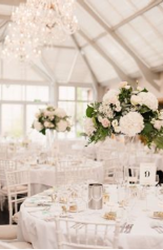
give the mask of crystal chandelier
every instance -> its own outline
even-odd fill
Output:
[[[9,26],[8,31],[8,35],[5,40],[3,54],[8,55],[13,55],[17,58],[19,58],[24,61],[27,60],[35,55],[39,56],[41,53],[41,48],[44,46],[53,46],[57,40],[61,42],[65,40],[66,36],[75,33],[78,29],[78,21],[74,13],[74,0],[27,0],[26,4],[21,4],[12,14],[12,22]]]

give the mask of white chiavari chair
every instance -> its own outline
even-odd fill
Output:
[[[55,179],[57,186],[59,186],[73,183],[77,183],[81,177],[79,171],[79,166],[80,162],[78,161],[68,160],[62,161],[64,160],[59,160],[57,163],[57,167],[55,169],[55,175],[56,181]]]
[[[0,159],[8,159],[8,145],[2,144],[0,144]]]
[[[97,162],[94,162],[94,164],[92,164],[92,161],[86,161],[83,166],[80,161],[58,161],[57,167],[55,169],[55,175],[56,181],[55,179],[57,186],[59,186],[69,184],[73,184],[81,182],[90,180],[97,181],[99,180],[99,174],[95,167],[97,164],[97,167],[99,167]],[[101,162],[100,165],[102,165]]]
[[[124,175],[123,171],[123,167],[119,160],[120,159],[115,158],[106,160],[104,163],[104,183],[111,184],[116,184],[120,182],[122,179],[123,181],[123,175]]]
[[[12,220],[16,217],[13,217],[13,208],[15,209],[15,213],[17,213],[18,209],[18,204],[22,203],[26,198],[30,196],[30,174],[29,169],[22,169],[24,170],[19,170],[8,172],[7,170],[6,173],[7,191],[8,200],[9,208],[9,220],[10,224],[12,224]]]
[[[3,202],[4,202],[7,195],[6,180],[5,172],[8,171],[13,171],[17,169],[17,162],[12,160],[4,159],[0,159],[0,196],[1,212],[3,209]]]
[[[119,235],[119,221],[116,221],[114,225],[113,226],[113,230],[111,234],[110,231],[110,224],[108,223],[101,223],[84,221],[80,220],[64,219],[55,219],[57,238],[58,248],[61,249],[69,248],[82,249],[117,249],[118,247]]]

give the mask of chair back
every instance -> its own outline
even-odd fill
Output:
[[[0,185],[1,187],[5,185],[6,185],[6,177],[5,172],[8,171],[15,171],[17,168],[17,162],[12,160],[4,159],[0,159]]]
[[[112,225],[113,229],[111,233],[110,230],[110,226],[112,226],[108,223],[100,223],[68,219],[56,219],[55,221],[56,225],[57,241],[59,250],[60,249],[68,248],[83,249],[81,248],[88,249],[118,249],[119,229],[119,222],[117,221]]]

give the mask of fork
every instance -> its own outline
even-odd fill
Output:
[[[132,229],[133,225],[134,224],[129,224],[129,227],[127,233],[130,233]]]
[[[157,232],[161,234],[162,232],[163,234],[163,230],[162,226],[153,226],[152,228],[156,230]]]
[[[125,227],[124,233],[128,233],[126,234],[130,233],[133,226],[133,224],[127,224]]]

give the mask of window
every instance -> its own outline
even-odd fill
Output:
[[[80,137],[82,132],[83,132],[83,125],[85,114],[86,108],[88,104],[89,103],[93,101],[93,92],[91,88],[81,87],[65,87],[61,86],[60,88],[59,86],[59,99],[58,106],[64,109],[67,113],[67,115],[71,116],[71,119],[73,127],[72,126],[71,132],[67,133],[66,137],[71,138],[76,137]],[[63,138],[65,136],[62,134],[58,134],[59,138]]]
[[[36,134],[35,139],[38,135],[39,138],[39,133],[31,128],[33,122],[35,118],[35,114],[40,108],[44,108],[49,101],[49,86],[41,85],[20,85],[14,84],[8,85],[2,84],[0,87],[0,97],[1,101],[0,106],[1,123],[0,130],[1,135],[6,138],[11,138],[15,139],[22,138],[26,135]]]
[[[59,87],[59,100],[75,100],[75,88],[73,87]]]
[[[2,104],[2,117],[1,121],[2,131],[2,136],[6,138],[19,138],[23,136],[23,107],[22,105],[12,104]]]
[[[8,100],[12,101],[10,100],[17,101],[23,101],[24,99],[24,97],[25,89],[23,85],[2,85],[2,100]]]
[[[26,99],[27,101],[38,102],[48,102],[49,100],[49,89],[45,86],[26,86]]]

